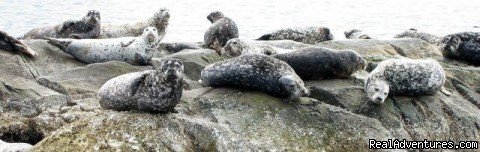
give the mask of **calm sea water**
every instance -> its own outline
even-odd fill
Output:
[[[164,41],[203,41],[203,34],[210,25],[206,17],[211,11],[220,10],[236,22],[240,30],[240,37],[244,39],[255,39],[265,33],[284,27],[307,26],[325,26],[331,28],[336,39],[344,39],[343,31],[354,28],[362,29],[366,33],[378,38],[389,38],[411,27],[438,35],[443,35],[456,32],[467,31],[475,31],[480,32],[480,28],[473,28],[480,25],[480,0],[474,0],[333,0],[237,0],[233,1],[217,0],[139,0],[133,1],[129,0],[121,1],[91,0],[0,0],[0,29],[17,36],[23,35],[26,31],[36,27],[54,24],[69,19],[80,19],[92,8],[100,11],[103,23],[124,23],[137,21],[149,18],[156,11],[162,7],[168,8],[171,14],[170,23]]]

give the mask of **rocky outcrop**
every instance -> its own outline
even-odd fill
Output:
[[[171,54],[158,53],[152,61],[153,66],[134,66],[121,62],[110,62],[86,65],[77,61],[43,41],[27,41],[39,54],[38,58],[34,59],[0,50],[0,114],[0,140],[11,143],[20,142],[34,145],[33,151],[55,151],[60,149],[66,151],[228,151],[368,151],[368,139],[386,140],[391,139],[424,140],[480,140],[480,68],[444,58],[436,47],[420,39],[397,39],[393,40],[347,40],[323,42],[315,45],[337,49],[353,49],[366,58],[374,68],[374,63],[390,58],[402,57],[417,58],[433,58],[441,62],[447,74],[446,88],[453,93],[449,96],[439,93],[432,96],[420,96],[416,97],[398,96],[388,98],[383,105],[370,104],[364,94],[362,78],[369,73],[361,70],[348,79],[337,79],[305,82],[311,90],[311,95],[296,103],[286,103],[282,99],[257,92],[228,88],[204,88],[197,82],[201,71],[206,65],[226,59],[209,49],[187,49]],[[136,111],[119,112],[101,109],[95,95],[100,86],[109,79],[122,74],[154,68],[158,66],[159,61],[166,58],[177,58],[184,62],[188,86],[176,109],[179,113],[153,114]],[[287,49],[301,48],[304,44],[291,41],[256,41],[255,43]]]

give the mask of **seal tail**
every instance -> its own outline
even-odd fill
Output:
[[[38,56],[37,52],[36,52],[26,44],[19,40],[17,42],[19,43],[15,44],[18,46],[16,47],[22,48],[21,51],[21,53],[23,53],[27,55],[32,57],[37,56]]]
[[[73,41],[69,40],[61,40],[49,37],[46,37],[48,43],[59,48],[60,49],[65,52],[67,51],[67,48],[66,47]]]
[[[257,39],[258,40],[270,40],[273,35],[271,34],[266,34]]]

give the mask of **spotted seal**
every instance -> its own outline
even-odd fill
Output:
[[[293,28],[289,28],[281,29],[271,33],[267,34],[264,35],[257,39],[258,40],[291,40],[308,44],[314,44],[325,41],[333,40],[333,36],[329,28],[323,27],[308,27],[300,28],[297,27]]]
[[[85,17],[80,20],[69,20],[59,24],[51,26],[36,28],[31,30],[24,35],[21,39],[45,39],[46,37],[61,38],[65,38],[88,39],[93,39],[98,37],[100,33],[100,13],[95,10],[90,10]]]
[[[157,28],[160,41],[162,39],[163,39],[166,33],[166,29],[168,26],[170,15],[169,10],[165,8],[160,8],[154,15],[154,16],[145,21],[141,21],[136,23],[118,24],[102,24],[101,30],[99,38],[108,38],[131,37],[135,37],[140,36],[143,32],[144,29],[148,27],[153,27]]]
[[[465,61],[474,65],[480,65],[480,32],[463,32],[461,33],[451,34],[444,37],[442,41],[442,45],[441,45],[444,51],[444,54],[449,58],[461,60]]]
[[[158,49],[160,43],[158,34],[156,28],[152,27],[147,27],[144,31],[142,35],[138,37],[129,37],[106,39],[82,39],[78,40],[74,39],[59,39],[49,38],[48,43],[56,46],[66,53],[83,62],[88,63],[94,63],[112,61],[123,61],[131,64],[138,65],[146,65],[150,60],[153,56],[154,51]]]
[[[174,59],[167,59],[162,61],[161,67],[155,70],[149,70],[141,72],[137,72],[126,74],[113,78],[105,83],[98,92],[97,97],[99,100],[100,104],[103,109],[111,109],[120,111],[131,110],[135,109],[150,112],[171,112],[180,100],[183,90],[182,91],[183,81],[183,72],[184,68],[182,63],[178,60]]]
[[[17,53],[21,53],[25,54],[29,56],[37,56],[37,53],[27,45],[21,41],[9,35],[5,32],[0,30],[0,49]]]
[[[267,45],[252,45],[238,38],[235,38],[228,40],[225,46],[223,47],[218,43],[220,42],[214,42],[213,46],[212,46],[215,51],[219,54],[221,55],[225,55],[229,57],[235,57],[246,54],[258,54],[271,55],[276,54],[281,51],[277,51],[274,47]]]
[[[345,31],[344,34],[347,39],[373,39],[370,36],[362,32],[364,31],[357,29],[351,29],[353,30]]]
[[[207,17],[207,18],[212,24],[206,31],[204,35],[204,41],[207,46],[210,47],[217,41],[222,46],[224,46],[228,40],[239,37],[239,33],[238,28],[234,21],[230,18],[229,17],[225,17],[224,14],[218,11],[217,11],[210,13]]]
[[[304,80],[316,80],[336,78],[347,78],[353,73],[360,70],[364,70],[367,64],[366,60],[360,55],[356,52],[352,50],[336,50],[320,47],[307,47],[294,52],[282,54],[278,54],[271,56],[276,58],[285,62],[292,67],[299,76]]]
[[[423,32],[419,32],[417,29],[413,28],[410,29],[402,33],[395,35],[394,38],[416,38],[421,39],[431,44],[438,45],[439,45],[442,39],[441,37],[437,36],[427,33]]]
[[[367,76],[364,88],[366,95],[372,102],[380,104],[384,102],[388,95],[408,95],[412,96],[425,95],[432,95],[440,90],[449,96],[450,93],[443,88],[446,79],[444,70],[438,62],[432,59],[421,59],[417,60],[413,59],[403,58],[401,59],[390,59],[380,62],[376,68]]]
[[[293,69],[286,63],[282,61],[265,55],[253,54],[247,54],[238,57],[208,65],[201,72],[201,81],[203,85],[215,87],[234,87],[248,90],[259,91],[283,98],[287,98],[288,101],[292,101],[298,99],[302,96],[310,94],[308,90],[305,86],[303,81],[298,77]]]

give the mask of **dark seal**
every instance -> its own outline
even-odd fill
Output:
[[[0,49],[17,53],[20,53],[25,54],[29,56],[37,56],[37,53],[27,45],[19,40],[9,35],[5,32],[0,30]]]
[[[357,29],[351,29],[353,30],[345,31],[344,34],[347,39],[373,39],[370,36],[362,32],[364,31]]]
[[[258,40],[291,40],[308,44],[314,44],[325,41],[333,40],[333,36],[329,28],[323,27],[307,27],[303,28],[291,28],[281,29],[277,31],[261,36]]]
[[[451,34],[444,37],[442,41],[442,45],[444,52],[445,55],[449,58],[466,61],[467,62],[474,65],[480,65],[480,33],[478,32],[463,32],[461,33]]]
[[[296,75],[294,70],[286,63],[282,61],[265,55],[253,54],[248,54],[209,65],[202,70],[201,74],[201,78],[203,85],[215,87],[233,87],[247,90],[260,91],[265,93],[283,98],[288,98],[287,101],[293,101],[309,93],[305,86],[303,81]]]
[[[111,109],[120,111],[131,110],[135,109],[150,112],[169,112],[174,110],[174,108],[178,103],[182,95],[183,77],[183,72],[184,68],[182,63],[175,59],[167,59],[162,62],[161,68],[154,70],[149,70],[141,72],[130,73],[116,77],[106,82],[99,91],[97,96],[99,100],[100,104],[103,109]]]
[[[285,62],[291,66],[300,77],[304,80],[316,80],[336,78],[347,78],[353,73],[357,71],[365,69],[367,63],[365,59],[360,55],[356,52],[352,50],[341,50],[339,51],[331,49],[320,47],[309,47],[294,52],[274,55],[272,56]]]
[[[61,38],[65,38],[88,39],[92,39],[97,38],[100,34],[100,13],[95,10],[90,10],[85,17],[80,20],[69,20],[59,24],[51,26],[37,28],[31,30],[24,35],[22,39],[45,39],[46,37]]]
[[[239,37],[239,33],[238,28],[234,21],[233,20],[229,18],[224,16],[221,12],[216,11],[211,13],[207,16],[207,18],[212,24],[207,30],[204,35],[204,41],[208,47],[212,47],[217,40],[222,47],[226,44],[228,40]]]

